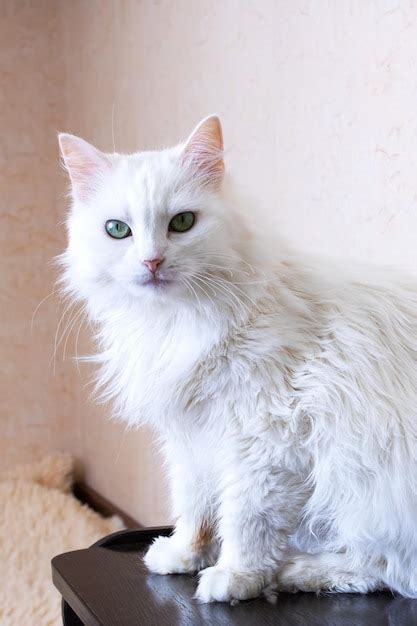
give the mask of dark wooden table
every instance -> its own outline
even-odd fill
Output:
[[[171,533],[169,528],[143,530],[129,530],[110,535],[88,549],[75,551],[56,556],[52,561],[53,582],[63,597],[63,625],[68,626],[201,626],[265,626],[417,626],[417,601],[393,596],[387,592],[364,596],[352,594],[342,594],[317,597],[313,594],[280,594],[275,605],[270,604],[264,599],[243,602],[233,606],[222,604],[200,605],[193,598],[196,586],[196,577],[182,575],[160,576],[147,572],[140,557],[154,536]]]

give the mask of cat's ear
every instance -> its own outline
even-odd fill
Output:
[[[191,134],[185,144],[183,155],[184,162],[189,163],[207,185],[209,184],[216,188],[220,187],[224,172],[223,149],[223,141],[222,130],[220,120],[216,115],[211,115],[200,122]]]
[[[106,155],[84,140],[76,136],[64,133],[60,133],[58,138],[63,161],[71,181],[73,193],[75,197],[81,200],[85,200],[96,185],[105,172],[111,168],[111,162],[107,155]]]

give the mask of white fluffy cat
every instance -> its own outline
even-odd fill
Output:
[[[224,198],[222,136],[219,118],[212,116],[202,121],[185,143],[170,149],[126,155],[104,154],[76,136],[60,135],[61,152],[72,182],[72,204],[68,219],[69,244],[63,258],[66,292],[85,303],[97,329],[99,382],[104,398],[113,398],[118,414],[133,425],[149,422],[158,433],[170,470],[176,528],[172,538],[157,538],[144,559],[150,570],[161,574],[201,571],[196,597],[203,602],[253,598],[272,586],[284,590],[368,592],[383,587],[417,598],[417,280],[385,270],[352,268],[294,253],[277,240],[272,248],[248,230],[238,208]],[[305,551],[291,557],[290,546]]]

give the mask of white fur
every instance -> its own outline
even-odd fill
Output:
[[[161,573],[203,570],[196,596],[202,601],[224,601],[256,596],[273,583],[284,589],[362,591],[386,586],[406,596],[417,598],[417,279],[386,269],[363,268],[294,253],[276,238],[272,246],[248,233],[238,206],[228,205],[220,188],[211,186],[182,160],[184,145],[159,152],[107,156],[112,165],[95,174],[87,200],[74,197],[68,221],[69,245],[63,257],[65,290],[85,303],[97,329],[99,373],[98,384],[104,398],[113,398],[117,414],[131,425],[150,423],[158,433],[170,470],[177,529],[172,539],[159,539],[150,549],[146,561],[151,570]],[[165,289],[158,290],[135,283],[145,270],[140,260],[165,255],[163,274],[175,281]],[[198,210],[197,223],[189,233],[169,235],[166,226],[172,215],[183,210]],[[104,233],[104,222],[114,217],[130,223],[134,237],[116,242]],[[196,555],[193,541],[204,524],[214,528],[213,544]],[[307,554],[297,562],[287,557],[290,545],[323,555],[317,568]]]

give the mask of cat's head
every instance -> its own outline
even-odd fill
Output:
[[[218,117],[210,116],[199,124],[185,143],[162,151],[140,152],[131,155],[105,154],[78,137],[66,134],[59,135],[62,157],[70,178],[72,202],[68,222],[69,245],[63,257],[67,284],[72,292],[87,300],[93,297],[102,302],[124,298],[142,303],[203,299],[219,275],[233,268],[235,254],[232,248],[233,228],[230,213],[226,211],[221,191],[224,171],[222,131]]]

